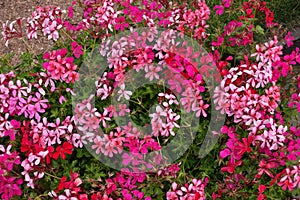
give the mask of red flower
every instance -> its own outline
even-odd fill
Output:
[[[55,192],[58,192],[64,189],[65,188],[66,176],[63,176],[61,179],[57,189],[56,188]]]
[[[54,152],[53,157],[56,161],[57,160],[59,156],[63,159],[66,159],[66,155],[64,154],[70,154],[68,155],[72,154],[73,146],[73,145],[67,142],[64,142],[62,146],[58,146],[55,153]]]
[[[251,152],[251,148],[250,146],[253,140],[253,136],[249,136],[247,140],[247,138],[242,138],[242,142],[237,142],[235,149],[236,150],[235,154],[236,152],[237,156],[241,156],[246,152]]]
[[[259,178],[265,173],[272,178],[274,178],[273,174],[268,170],[274,168],[275,168],[279,165],[277,163],[268,161],[268,162],[264,160],[261,160],[259,164],[258,174],[254,177]]]
[[[54,148],[51,146],[50,145],[47,149],[49,153],[48,153],[46,157],[45,157],[47,165],[48,163],[49,165],[51,161],[51,157],[53,157]]]
[[[236,167],[241,165],[242,163],[242,161],[233,162],[229,161],[227,165],[227,166],[221,168],[222,173],[223,172],[227,172],[231,174],[234,172]]]
[[[26,153],[25,155],[31,154],[29,153],[33,150],[31,148],[32,144],[28,139],[28,134],[26,133],[24,133],[21,141],[21,152]],[[22,126],[22,130],[24,130],[23,128]]]
[[[259,190],[259,194],[261,194],[266,190],[266,186],[264,185],[259,185],[258,190]]]

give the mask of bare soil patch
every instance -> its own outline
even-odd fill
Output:
[[[11,21],[15,20],[19,17],[24,18],[31,16],[31,13],[35,10],[37,6],[42,6],[53,5],[58,6],[62,9],[67,9],[67,6],[71,5],[72,0],[0,0],[0,20],[1,26],[0,28],[2,32],[2,23],[6,22],[7,20]],[[53,46],[53,42],[48,40],[44,37],[38,37],[38,39],[29,40],[25,36],[23,40],[15,38],[9,41],[8,47],[6,47],[2,34],[0,34],[0,57],[5,54],[14,52],[14,56],[11,64],[18,64],[20,55],[27,50],[36,55],[44,52],[49,49]]]

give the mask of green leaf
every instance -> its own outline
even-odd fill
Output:
[[[256,25],[255,32],[260,34],[264,35],[264,30],[260,25]]]

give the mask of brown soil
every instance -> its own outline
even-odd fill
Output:
[[[52,5],[58,6],[62,9],[67,9],[68,6],[71,5],[72,0],[0,0],[0,33],[2,30],[2,24],[8,20],[11,22],[19,17],[24,18],[31,16],[31,13],[35,10],[37,6],[41,6]],[[49,49],[53,46],[53,42],[48,40],[44,37],[40,36],[38,39],[28,40],[25,34],[24,40],[15,38],[10,40],[7,47],[5,46],[2,34],[0,34],[0,57],[5,54],[13,52],[16,53],[12,60],[12,64],[18,64],[20,55],[27,50],[36,55],[44,52]]]
[[[2,30],[2,24],[8,20],[11,22],[19,17],[26,18],[30,16],[37,6],[41,6],[52,5],[58,6],[62,9],[66,9],[70,5],[73,0],[0,0],[0,33]],[[21,39],[14,38],[9,41],[8,47],[5,46],[2,34],[0,34],[0,57],[5,54],[12,53],[12,51],[15,55],[11,60],[11,65],[18,64],[20,56],[23,52],[28,51],[36,55],[43,53],[48,50],[54,45],[53,41],[48,41],[45,37],[41,36],[37,39],[29,40],[27,39],[26,35]],[[299,25],[291,31],[296,40],[300,39],[300,27]],[[78,19],[78,16],[74,17]]]

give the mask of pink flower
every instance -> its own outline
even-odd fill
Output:
[[[3,23],[2,26],[3,29],[2,34],[5,42],[5,46],[8,46],[8,41],[13,38],[21,38],[23,36],[22,29],[22,20],[23,19],[19,18],[18,19],[9,23],[9,21],[6,21],[6,23]],[[15,26],[16,24],[17,26],[17,27]]]
[[[29,39],[36,38],[37,38],[37,31],[40,30],[42,31],[44,36],[48,35],[48,40],[52,39],[56,41],[59,37],[59,35],[58,30],[62,28],[62,20],[61,18],[62,12],[59,7],[51,6],[47,6],[43,8],[41,7],[37,7],[37,8],[27,20],[27,35]]]
[[[108,96],[109,97],[110,94],[112,90],[112,87],[107,85],[108,84],[104,84],[100,83],[96,85],[97,89],[97,97],[101,97],[101,100],[105,100]]]
[[[177,183],[173,182],[172,185],[172,191],[167,192],[166,197],[167,200],[177,200],[179,199],[177,195],[177,192],[176,193],[177,189]],[[181,194],[179,191],[178,193]]]
[[[1,197],[3,200],[7,200],[11,199],[15,196],[20,196],[22,195],[22,191],[20,187],[23,182],[22,179],[18,179],[14,177],[4,176],[0,176],[0,193]]]
[[[159,66],[150,65],[149,69],[149,73],[148,70],[145,70],[147,73],[145,76],[147,79],[148,77],[151,82],[155,77],[155,79],[159,79],[159,75],[158,72],[159,72],[163,69]]]
[[[125,112],[129,113],[130,111],[130,109],[128,109],[126,104],[119,104],[119,116],[125,116]]]
[[[216,14],[218,15],[222,15],[224,12],[224,7],[221,5],[216,5],[214,8],[215,11],[216,9]]]
[[[223,150],[220,152],[220,158],[223,159],[230,155],[231,153],[231,151],[227,148]]]
[[[72,42],[71,45],[72,50],[73,54],[76,58],[79,58],[82,54],[83,56],[82,46],[80,45],[76,42]]]
[[[10,121],[11,124],[15,129],[19,129],[21,124],[20,122],[14,119]]]
[[[97,116],[99,119],[99,123],[102,122],[103,127],[107,127],[106,121],[111,121],[111,119],[108,115],[107,117],[108,113],[108,111],[107,110],[103,110],[105,111],[101,114],[98,114]]]
[[[272,178],[274,178],[274,176],[270,170],[270,169],[278,167],[278,164],[274,162],[268,162],[264,160],[261,160],[259,164],[259,167],[257,175],[254,177],[259,178],[265,173]]]
[[[291,191],[293,190],[294,186],[294,184],[292,180],[291,175],[292,175],[290,169],[288,168],[285,169],[285,174],[280,180],[278,184],[278,185],[282,187],[283,190],[286,190],[287,188]]]
[[[127,153],[125,153],[122,155],[123,161],[122,159],[122,164],[126,166],[129,165],[129,164],[132,160],[133,159],[132,156]]]
[[[183,83],[182,79],[180,75],[175,75],[175,77],[173,78],[168,80],[168,84],[170,85],[170,89],[171,91],[175,90],[178,94],[179,93],[182,91],[181,83]]]
[[[290,33],[289,31],[285,37],[285,40],[288,47],[289,47],[293,46],[294,42],[293,44],[294,37],[290,35],[292,34]]]
[[[229,8],[232,2],[232,0],[222,0],[222,4],[223,4],[225,8]]]
[[[193,111],[197,111],[196,116],[197,117],[199,117],[200,115],[204,115],[202,116],[207,117],[207,113],[205,111],[209,106],[209,104],[204,104],[204,101],[202,100],[200,100],[199,105],[195,104],[193,104],[192,109]]]
[[[120,94],[117,100],[120,101],[123,96],[126,100],[129,100],[131,95],[132,95],[132,92],[130,91],[125,91],[125,84],[122,84],[120,87],[120,91],[119,89],[118,94]]]
[[[130,26],[128,25],[130,24],[126,23],[125,18],[126,17],[123,16],[116,18],[115,21],[116,24],[114,26],[116,31],[117,30],[122,30],[120,31],[124,32],[124,28],[128,28]]]
[[[52,75],[50,77],[57,80],[64,81],[67,83],[73,83],[78,80],[79,80],[79,73],[75,71],[77,69],[77,65],[74,64],[74,58],[72,57],[66,57],[67,51],[67,49],[63,48],[65,49],[55,50],[51,52],[46,52],[43,57],[45,59],[50,61],[48,62],[43,63],[43,67]]]
[[[104,146],[104,141],[100,136],[96,136],[94,140],[93,139],[94,144],[92,145],[92,149],[96,149],[96,154],[100,154],[98,153],[102,152],[102,150]]]
[[[218,47],[222,45],[224,41],[224,37],[218,36],[217,39],[217,41],[213,41],[211,44],[214,46]]]
[[[69,6],[68,9],[68,16],[69,18],[73,18],[73,6]]]
[[[201,180],[193,179],[191,183],[187,183],[182,186],[181,187],[176,184],[178,183],[173,182],[171,187],[171,191],[167,192],[166,197],[167,200],[179,200],[183,199],[192,200],[192,199],[196,200],[205,200],[205,195],[204,191],[206,184]]]
[[[60,95],[59,102],[61,104],[63,104],[63,102],[66,102],[66,98],[62,95]]]

